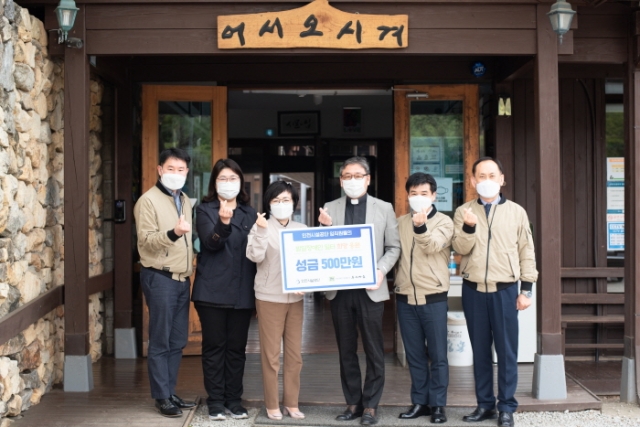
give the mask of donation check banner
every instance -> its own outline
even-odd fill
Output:
[[[376,284],[376,259],[374,240],[374,228],[372,224],[361,225],[321,227],[291,230],[280,230],[281,256],[281,266],[284,293],[350,289],[372,287]]]

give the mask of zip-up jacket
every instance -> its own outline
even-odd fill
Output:
[[[481,292],[496,292],[512,285],[521,280],[521,290],[531,290],[533,282],[537,280],[538,274],[536,267],[534,245],[530,225],[526,211],[522,207],[500,195],[500,203],[493,205],[487,218],[483,204],[479,199],[468,202],[458,208],[455,213],[453,247],[455,251],[462,255],[461,272],[465,284]],[[464,213],[469,207],[478,218],[477,223],[473,228],[464,223]]]
[[[200,252],[198,256],[196,275],[192,291],[192,299],[196,304],[238,309],[255,309],[255,298],[253,287],[256,269],[255,263],[246,258],[246,250],[248,234],[256,219],[257,215],[254,208],[238,201],[229,224],[225,225],[219,218],[220,201],[217,199],[200,203],[196,209],[196,228],[200,241]]]
[[[261,228],[254,224],[249,234],[246,255],[248,259],[256,263],[257,271],[254,284],[255,296],[258,300],[277,303],[294,303],[302,300],[304,296],[293,293],[283,293],[281,263],[281,250],[279,236],[279,229],[293,229],[308,228],[305,224],[300,223],[290,220],[285,228],[275,217],[269,216],[267,228]]]
[[[398,218],[398,226],[402,251],[396,272],[396,295],[404,297],[409,305],[420,305],[435,302],[446,301],[450,283],[450,276],[448,268],[451,241],[453,236],[453,221],[447,216],[441,213],[433,206],[425,224],[419,227],[414,227],[411,213]]]
[[[170,274],[173,280],[184,281],[192,274],[193,264],[192,231],[179,237],[173,230],[180,217],[172,195],[164,187],[161,183],[157,181],[156,185],[143,194],[134,206],[134,214],[138,240],[137,244],[141,263],[144,267],[156,269],[168,275]],[[181,192],[180,196],[182,209],[182,214],[187,222],[192,223],[192,209],[190,200],[185,193]]]

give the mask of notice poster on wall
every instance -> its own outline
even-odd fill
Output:
[[[607,251],[620,251],[624,250],[624,158],[620,157],[609,157],[607,161],[606,173],[607,183]]]

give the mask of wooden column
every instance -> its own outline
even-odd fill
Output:
[[[638,287],[640,283],[640,269],[638,265],[640,258],[640,210],[636,208],[640,202],[640,58],[640,12],[636,12],[634,24],[630,33],[629,44],[629,56],[625,86],[624,106],[626,127],[625,132],[625,250],[625,310],[624,351],[622,381],[621,400],[630,402],[637,401],[640,388],[640,294]]]
[[[88,320],[88,286],[89,246],[88,242],[89,216],[89,145],[90,75],[88,58],[84,47],[79,49],[65,48],[64,82],[65,80],[64,97],[64,216],[65,267],[64,272],[65,294],[65,357],[70,355],[79,356],[88,355],[90,350]],[[80,7],[71,36],[85,39],[84,20],[85,7]]]
[[[126,205],[126,222],[115,224],[115,255],[114,272],[115,276],[114,289],[115,316],[114,323],[115,329],[132,328],[132,288],[133,272],[132,235],[134,231],[132,190],[133,174],[133,145],[131,140],[133,136],[133,101],[130,81],[125,76],[125,83],[116,87],[116,155],[116,199],[124,200]]]
[[[540,274],[536,291],[539,303],[538,355],[562,355],[561,312],[561,223],[560,149],[558,54],[557,35],[552,31],[548,16],[549,4],[537,5],[537,56],[535,62],[534,90],[535,98],[535,123],[538,160],[539,167],[536,184],[538,213],[535,228],[535,238],[537,265]]]

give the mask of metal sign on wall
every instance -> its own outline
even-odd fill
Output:
[[[351,49],[369,49],[373,48],[392,49],[406,48],[408,44],[408,15],[379,15],[348,13],[339,10],[329,5],[328,0],[316,0],[305,6],[286,11],[239,15],[218,16],[218,49],[310,48]]]

